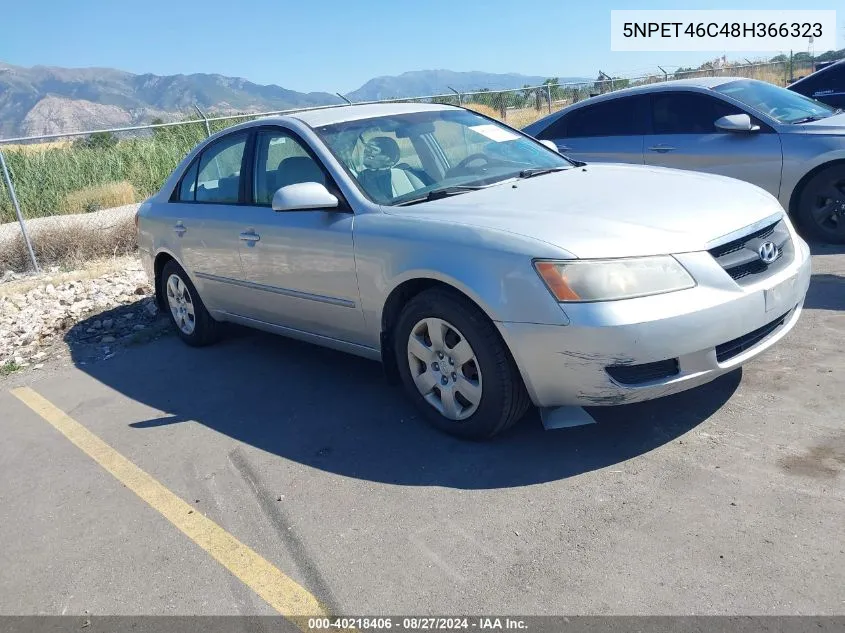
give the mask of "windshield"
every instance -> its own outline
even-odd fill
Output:
[[[530,174],[537,170],[554,170],[571,167],[572,163],[537,142],[523,136],[504,126],[466,110],[441,110],[416,112],[338,123],[317,128],[316,132],[343,164],[365,194],[379,204],[396,205],[438,192],[462,192]]]
[[[714,90],[731,97],[760,112],[768,115],[782,123],[790,124],[810,121],[828,117],[835,113],[834,109],[820,102],[783,88],[765,82],[750,80],[740,80],[718,86]]]

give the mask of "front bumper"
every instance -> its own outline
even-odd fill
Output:
[[[810,251],[805,242],[793,234],[795,257],[788,266],[758,283],[742,286],[732,279],[706,251],[675,256],[693,275],[698,285],[691,289],[662,295],[610,302],[566,304],[562,306],[571,323],[565,326],[502,322],[496,323],[516,361],[533,402],[539,407],[616,405],[652,399],[679,392],[706,383],[740,366],[783,338],[798,320],[811,277]],[[631,375],[623,369],[657,362],[657,377],[648,379],[649,371],[641,372],[638,383],[621,382],[610,375]],[[660,366],[674,370],[670,375],[660,375]]]

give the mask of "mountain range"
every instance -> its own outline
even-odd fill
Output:
[[[259,85],[245,79],[214,74],[165,75],[138,74],[107,68],[19,67],[0,62],[0,138],[126,126],[147,123],[156,118],[175,120],[195,113],[194,105],[207,113],[222,114],[253,112],[342,103],[337,95],[326,92],[303,93],[273,85]],[[345,95],[351,102],[448,93],[451,87],[462,92],[482,89],[499,90],[543,83],[544,77],[510,73],[458,72],[447,70],[423,70],[371,79],[359,88]],[[580,78],[561,78],[562,82]]]

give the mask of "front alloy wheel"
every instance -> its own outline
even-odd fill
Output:
[[[840,244],[845,243],[845,165],[834,165],[823,170],[809,180],[803,188],[798,202],[797,215],[799,225],[810,236],[822,241]]]
[[[455,290],[437,287],[423,291],[408,301],[391,330],[394,359],[406,392],[433,425],[450,434],[469,439],[485,439],[504,431],[522,417],[530,402],[522,379],[510,353],[493,322],[474,304]]]
[[[408,338],[407,355],[411,375],[418,390],[425,400],[439,413],[450,420],[461,421],[471,416],[477,410],[482,398],[482,376],[476,355],[468,341],[454,325],[440,318],[431,317],[420,320],[413,328]]]

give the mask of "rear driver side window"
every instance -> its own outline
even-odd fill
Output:
[[[562,117],[539,136],[542,139],[619,136],[643,135],[645,131],[647,97],[637,95],[613,99],[583,106]]]
[[[196,202],[221,203],[233,204],[239,202],[241,167],[247,138],[246,134],[237,134],[221,139],[203,151],[200,159],[196,183],[195,198]]]

